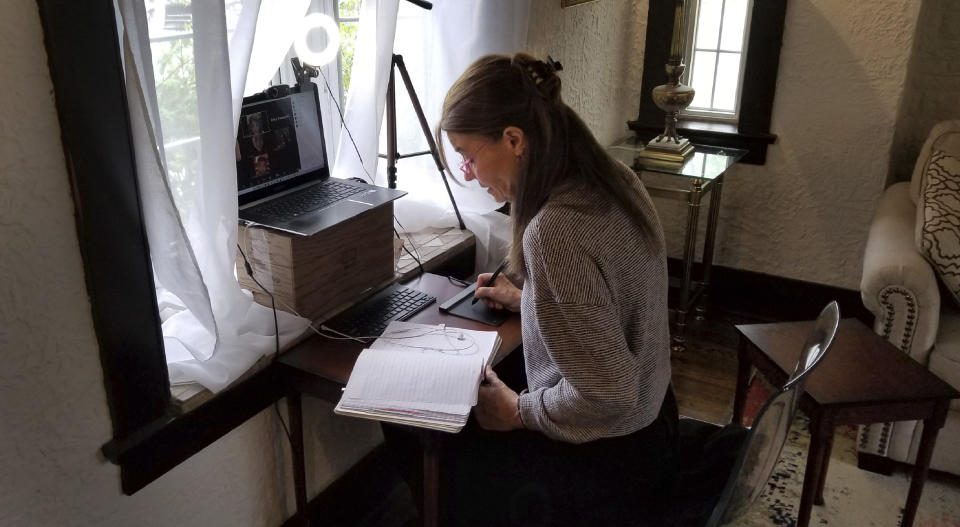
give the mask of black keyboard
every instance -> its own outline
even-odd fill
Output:
[[[392,320],[406,320],[436,300],[433,296],[405,286],[394,284],[325,322],[324,326],[340,333],[354,337],[375,337],[380,335]]]
[[[257,215],[271,218],[277,221],[287,221],[301,215],[327,206],[342,199],[366,191],[364,188],[328,180],[324,183],[315,185],[256,207],[249,211],[251,215]]]

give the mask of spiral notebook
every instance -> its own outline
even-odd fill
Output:
[[[360,354],[341,398],[334,410],[337,414],[409,425],[449,432],[458,432],[465,425],[472,407],[476,405],[478,388],[482,378],[484,366],[491,363],[501,343],[499,335],[494,331],[476,331],[449,327],[394,321],[374,343]]]

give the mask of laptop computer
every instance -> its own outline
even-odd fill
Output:
[[[314,84],[302,90],[283,86],[244,99],[239,123],[236,148],[239,218],[242,223],[259,225],[303,236],[308,236],[403,196],[404,192],[337,178],[330,178],[317,91]]]

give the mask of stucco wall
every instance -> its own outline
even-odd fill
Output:
[[[74,220],[74,214],[36,3],[29,0],[3,2],[0,26],[0,183],[0,324],[0,525],[102,525],[106,526],[277,525],[293,511],[292,485],[286,444],[273,410],[263,412],[130,498],[120,493],[119,469],[100,458],[97,450],[110,438],[111,429]],[[329,404],[309,400],[305,402],[310,483],[314,493],[367,452],[379,438],[376,425],[333,416]]]
[[[528,50],[540,59],[550,55],[564,66],[561,75],[563,100],[578,112],[592,130],[601,144],[609,144],[629,133],[625,122],[638,116],[647,12],[647,2],[643,0],[600,0],[561,10],[559,0],[533,0],[531,4]]]
[[[934,124],[940,121],[960,118],[960,4],[955,0],[924,0],[921,5],[914,44],[894,137],[889,178],[891,182],[909,180],[920,148]]]
[[[853,289],[857,288],[867,225],[887,175],[889,155],[919,8],[915,0],[877,0],[865,11],[859,4],[829,0],[788,0],[783,45],[771,126],[779,141],[769,149],[765,166],[738,165],[727,174],[720,217],[715,263],[723,266]],[[627,131],[624,122],[637,114],[647,3],[643,1],[606,0],[562,10],[556,0],[534,0],[528,48],[541,54],[548,52],[563,61],[566,100],[581,114],[604,144]],[[657,200],[671,256],[681,256],[686,206],[675,201]]]

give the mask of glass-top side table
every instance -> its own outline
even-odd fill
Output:
[[[684,351],[685,345],[686,319],[691,308],[695,308],[700,319],[710,280],[716,230],[724,175],[729,168],[745,156],[749,152],[742,149],[695,145],[695,152],[682,163],[663,161],[639,156],[646,144],[633,136],[615,142],[609,149],[610,153],[637,173],[650,195],[687,201],[688,206],[683,258],[683,273],[677,285],[672,278],[671,286],[678,285],[680,290],[680,301],[674,317],[671,346],[673,351]],[[700,208],[703,197],[710,192],[708,216],[702,256],[702,271],[696,281],[693,275],[693,268]]]

